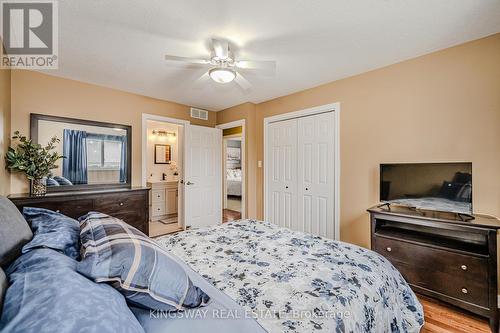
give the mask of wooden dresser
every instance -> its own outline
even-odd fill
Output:
[[[98,211],[121,219],[132,226],[138,229],[147,235],[149,234],[148,197],[149,188],[137,187],[130,188],[85,191],[63,192],[53,192],[41,197],[32,197],[26,194],[12,195],[8,197],[18,208],[21,212],[24,206],[46,208],[63,214],[76,219],[90,211]]]
[[[492,332],[498,332],[497,270],[497,231],[500,227],[500,221],[492,218],[477,217],[470,221],[463,221],[456,214],[424,211],[419,211],[404,207],[391,206],[390,208],[374,207],[368,210],[371,216],[371,248],[387,258],[400,272],[415,292],[429,296],[488,318]]]

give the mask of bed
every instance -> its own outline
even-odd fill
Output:
[[[237,196],[241,197],[242,195],[242,170],[238,168],[236,169],[227,169],[226,184],[227,191],[227,195],[232,196]]]
[[[423,310],[416,297],[398,271],[383,257],[369,250],[350,244],[331,240],[279,227],[267,222],[244,220],[208,228],[187,231],[153,241],[131,227],[134,231],[144,242],[159,247],[180,265],[194,285],[209,296],[209,300],[192,309],[174,312],[156,312],[129,302],[112,284],[98,283],[84,277],[81,268],[85,257],[78,259],[79,238],[64,238],[65,246],[72,248],[70,252],[62,252],[50,244],[64,240],[54,236],[55,228],[68,223],[65,234],[84,235],[83,222],[77,222],[58,213],[44,210],[43,214],[57,218],[45,233],[35,229],[33,235],[15,207],[5,199],[0,197],[0,227],[10,232],[0,236],[16,242],[8,249],[0,247],[0,251],[9,255],[8,262],[0,252],[0,263],[6,274],[6,279],[0,276],[0,288],[7,280],[11,286],[6,289],[4,308],[0,318],[0,331],[18,332],[52,332],[56,326],[59,332],[112,332],[116,331],[157,333],[178,332],[256,332],[418,332],[423,324]],[[109,216],[95,212],[109,226]],[[24,244],[23,253],[19,253],[19,244]],[[124,319],[117,323],[117,315]],[[24,230],[13,230],[22,225]],[[44,281],[42,289],[38,281]],[[97,291],[98,297],[90,296]]]
[[[353,245],[279,227],[270,223],[251,220],[243,220],[214,227],[183,232],[172,236],[164,236],[157,240],[159,244],[185,262],[191,268],[242,307],[268,332],[418,332],[423,324],[423,310],[416,297],[399,272],[383,257],[369,250]]]

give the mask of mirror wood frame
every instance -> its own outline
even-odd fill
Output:
[[[126,131],[127,140],[126,155],[127,153],[126,166],[126,182],[117,184],[95,184],[75,185],[67,186],[47,187],[47,192],[65,192],[87,190],[103,190],[108,189],[131,188],[131,180],[132,172],[131,168],[132,154],[132,127],[128,125],[110,123],[88,120],[55,116],[32,113],[30,115],[30,137],[34,143],[38,143],[38,126],[40,120],[76,124],[81,125],[102,127],[122,129]],[[61,145],[62,143],[62,138],[58,138],[61,139]]]
[[[163,164],[163,165],[167,164],[167,165],[171,164],[172,156],[172,149],[171,145],[167,144],[154,144],[154,164]],[[170,158],[168,161],[162,162],[158,162],[157,147],[167,147],[164,149],[168,149]]]

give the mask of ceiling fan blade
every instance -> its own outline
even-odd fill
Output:
[[[250,82],[246,79],[239,73],[236,73],[235,82],[245,91],[246,91],[252,88],[252,86]]]
[[[257,69],[270,70],[274,71],[276,68],[276,62],[274,61],[256,61],[244,60],[240,60],[235,63],[236,68],[247,69]]]
[[[194,64],[200,64],[205,65],[210,64],[210,61],[205,59],[200,59],[194,58],[184,57],[169,55],[165,55],[165,60],[170,61],[177,61],[189,63]]]
[[[214,50],[214,53],[217,58],[221,60],[227,59],[229,56],[229,45],[227,41],[222,40],[212,39],[212,46]]]
[[[202,76],[195,80],[193,84],[193,89],[198,90],[200,90],[206,87],[207,83],[209,83],[210,79],[209,73],[207,72],[205,72]]]

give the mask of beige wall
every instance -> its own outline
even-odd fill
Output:
[[[223,124],[238,120],[245,119],[245,152],[246,156],[245,165],[246,174],[245,181],[246,196],[245,199],[246,213],[248,218],[255,218],[257,215],[257,202],[256,198],[257,194],[257,166],[256,147],[257,141],[255,138],[256,120],[255,115],[255,104],[251,103],[245,103],[225,110],[217,112],[217,124]]]
[[[471,161],[473,165],[474,189],[474,210],[478,212],[500,215],[500,33],[492,36],[376,70],[255,105],[248,103],[217,113],[217,124],[242,118],[252,119],[252,131],[247,134],[248,147],[252,147],[248,153],[249,179],[257,194],[249,193],[249,206],[254,208],[249,216],[263,218],[263,168],[256,168],[258,160],[263,160],[263,118],[270,116],[340,101],[341,196],[341,240],[369,247],[369,222],[366,209],[378,201],[378,165],[383,162]]]
[[[141,149],[142,113],[152,114],[187,120],[194,124],[215,127],[216,117],[215,112],[209,112],[209,120],[205,121],[190,118],[188,106],[94,85],[47,75],[35,72],[17,70],[12,72],[12,108],[11,131],[19,130],[23,133],[29,134],[29,113],[37,113],[132,125],[132,185],[141,185]],[[14,174],[11,178],[11,193],[27,192],[28,188],[25,178]]]
[[[5,154],[8,148],[10,141],[10,132],[11,110],[11,70],[0,69],[0,195],[6,195],[10,193],[10,175],[5,166]]]

